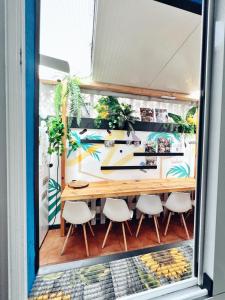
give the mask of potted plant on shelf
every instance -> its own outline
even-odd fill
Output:
[[[178,126],[179,124],[179,130],[185,133],[189,133],[193,134],[196,132],[197,120],[197,108],[198,107],[194,106],[190,108],[187,113],[185,119],[183,118],[179,115],[171,113],[168,113],[168,115]]]
[[[108,124],[109,129],[122,129],[127,128],[128,135],[134,130],[133,126],[138,119],[137,117],[133,116],[134,111],[132,109],[131,105],[123,103],[121,105],[116,97],[111,96],[107,96],[105,97],[101,97],[98,101],[97,105],[95,106],[95,110],[96,108],[98,114],[96,120],[95,118],[95,123],[97,128],[100,128],[104,120],[106,120]]]

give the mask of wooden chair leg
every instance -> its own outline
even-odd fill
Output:
[[[126,236],[124,223],[122,223],[122,228],[124,241],[125,251],[127,251],[127,245]]]
[[[160,238],[158,228],[157,216],[153,216],[155,225],[156,232],[158,241],[159,244],[160,242]]]
[[[110,221],[110,222],[107,229],[106,234],[103,241],[102,248],[104,248],[106,242],[108,237],[108,235],[112,225],[112,221]]]
[[[172,213],[173,212],[169,212],[167,223],[164,234],[164,236],[166,236],[168,229],[171,217]]]
[[[137,238],[140,230],[140,229],[144,216],[144,214],[141,214],[141,215],[138,226],[136,234],[136,236]]]
[[[90,222],[88,222],[89,227],[91,232],[94,237],[95,235],[93,229]]]
[[[71,230],[73,225],[71,224],[70,226],[65,240],[63,246],[61,253],[61,255],[63,255],[65,250],[66,245],[68,241],[69,235],[70,237]]]
[[[183,213],[181,213],[181,219],[182,219],[186,234],[188,239],[190,239],[189,233],[187,227],[185,219]]]
[[[127,228],[131,236],[132,236],[132,232],[129,225],[128,221],[125,221]]]
[[[86,251],[87,256],[89,256],[88,241],[87,240],[86,225],[87,224],[83,224],[83,231],[85,243]]]

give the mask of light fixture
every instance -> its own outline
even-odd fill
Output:
[[[160,98],[164,99],[174,100],[177,98],[174,96],[168,96],[170,95],[166,96],[168,95],[164,95],[160,97]]]

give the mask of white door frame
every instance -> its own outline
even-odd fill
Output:
[[[27,217],[26,206],[26,107],[25,82],[25,0],[3,0],[5,7],[5,24],[6,30],[5,39],[6,93],[6,146],[7,174],[0,174],[7,177],[7,207],[3,207],[2,213],[7,215],[8,225],[4,227],[7,232],[7,245],[8,251],[5,258],[8,263],[8,299],[13,299],[22,300],[27,299],[27,246],[26,221]],[[220,232],[225,232],[221,222],[222,218],[220,212],[223,212],[225,205],[222,196],[220,196],[217,206],[217,224],[214,223],[214,238],[210,240],[217,244],[210,259],[218,266],[219,263],[225,263],[220,260],[217,264],[217,258],[223,257],[219,250],[219,243],[224,248],[224,240],[218,237]],[[215,125],[220,135],[219,139],[219,158],[221,158],[221,162],[219,170],[220,174],[224,175],[223,161],[224,142],[224,138],[220,139],[225,131],[221,126],[225,127],[224,122],[221,122],[218,127],[215,119]],[[219,282],[216,286],[216,293],[222,292],[224,283],[220,282],[215,268],[214,271],[214,283]],[[217,183],[217,194],[222,195],[225,188],[225,185]],[[218,102],[224,105],[224,84],[222,88],[223,92],[218,97]],[[220,63],[213,68],[216,73],[216,67],[220,68],[225,60],[223,54]],[[214,182],[208,182],[208,192],[210,187],[216,188]],[[203,269],[207,271],[205,256]],[[223,64],[223,72],[221,78],[224,79],[225,67]],[[216,3],[221,3],[225,0],[217,0]],[[224,44],[225,38],[224,35],[221,38]],[[214,115],[218,122],[221,120]],[[217,88],[221,88],[221,86],[217,84]],[[224,179],[224,176],[220,176],[220,179]],[[205,244],[204,250],[207,249]],[[214,146],[212,143],[212,151]],[[208,217],[205,221],[209,221]],[[212,163],[214,158],[212,156]]]
[[[22,300],[27,299],[27,241],[26,222],[27,218],[26,205],[26,106],[25,83],[25,0],[4,0],[5,8],[5,60],[6,72],[5,76],[6,82],[6,146],[7,168],[7,200],[8,240],[8,299],[15,299]],[[5,174],[0,175],[5,177]]]

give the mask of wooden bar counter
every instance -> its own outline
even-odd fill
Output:
[[[88,200],[92,199],[112,197],[132,196],[136,196],[146,194],[158,194],[176,192],[195,191],[196,182],[194,178],[183,178],[169,179],[156,179],[134,180],[114,180],[106,181],[90,182],[89,186],[84,188],[78,189],[74,189],[66,186],[62,193],[61,198],[62,203],[61,207],[63,208],[66,200],[67,201]],[[65,233],[65,222],[63,218],[61,218],[61,233],[64,237]]]

